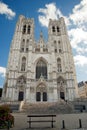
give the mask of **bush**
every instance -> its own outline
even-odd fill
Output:
[[[1,106],[0,107],[0,114],[3,114],[10,113],[10,109],[9,105],[3,105]]]
[[[7,128],[8,124],[10,128],[11,127],[14,125],[14,116],[11,115],[10,112],[11,111],[9,105],[3,105],[1,106],[0,107],[0,120],[1,124],[0,122],[0,128]]]

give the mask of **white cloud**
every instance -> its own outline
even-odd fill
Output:
[[[79,43],[80,45],[82,43],[87,44],[87,32],[81,28],[77,28],[79,27],[75,28],[74,28],[68,31],[69,33],[70,38],[71,40],[71,44],[73,48],[77,48]]]
[[[63,17],[65,18],[65,22],[68,28],[69,38],[70,36],[70,42],[72,46],[73,49],[75,49],[75,52],[78,54],[74,54],[77,56],[74,57],[76,65],[80,65],[80,67],[86,64],[87,64],[87,55],[86,57],[87,49],[87,0],[81,0],[79,4],[75,5],[73,9],[72,10],[71,14],[69,14],[66,16],[65,17],[59,8],[58,9],[55,3],[52,3],[46,4],[44,8],[41,8],[38,10],[39,14],[39,18],[38,16],[39,22],[40,22],[42,26],[48,27],[48,23],[50,18],[53,19],[59,19],[59,17]]]
[[[1,77],[5,77],[6,72],[6,68],[2,67],[0,67],[0,73]]]
[[[72,14],[70,14],[68,18],[69,18],[69,19],[72,23],[71,29],[68,31],[69,33],[70,38],[72,47],[73,48],[75,49],[77,54],[74,58],[75,62],[75,64],[81,67],[85,66],[86,64],[87,66],[87,0],[81,0],[81,2],[73,8]]]
[[[81,0],[81,1],[77,6],[76,4],[72,11],[72,15],[71,13],[69,17],[73,22],[73,23],[77,25],[78,24],[79,25],[80,24],[84,24],[82,23],[87,22],[87,0]]]
[[[74,55],[74,60],[76,65],[82,66],[87,65],[87,57],[82,55],[76,55],[75,57]]]
[[[42,13],[42,15],[39,15],[38,20],[39,18],[39,22],[40,22],[42,26],[44,26],[48,27],[49,19],[58,19],[58,18],[63,16],[60,10],[57,8],[55,3],[49,3],[51,4],[47,4],[46,3],[45,8],[41,8],[37,11],[40,13]]]
[[[79,47],[79,45],[76,49],[77,53],[80,54],[87,54],[87,47],[83,46],[84,47]]]
[[[6,16],[6,18],[11,19],[14,17],[15,17],[16,13],[15,15],[15,12],[12,11],[8,6],[8,5],[0,1],[0,14],[3,14],[1,15],[5,14]]]

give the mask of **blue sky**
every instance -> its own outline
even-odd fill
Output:
[[[16,0],[1,0],[0,3],[0,87],[2,87],[4,83],[5,73],[6,73],[6,69],[8,58],[10,47],[11,42],[14,34],[16,23],[20,14],[24,15],[25,17],[34,18],[35,22],[35,37],[37,41],[39,38],[40,31],[42,30],[44,35],[44,38],[47,39],[47,31],[49,18],[56,19],[57,19],[60,17],[64,17],[67,27],[69,37],[72,48],[74,58],[76,69],[77,80],[78,82],[87,80],[87,10],[87,0],[43,0],[36,0],[38,1],[32,0],[20,0],[22,1]]]

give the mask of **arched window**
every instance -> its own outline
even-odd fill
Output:
[[[58,72],[62,72],[61,61],[61,59],[59,57],[57,60],[57,66]]]
[[[58,41],[59,53],[63,52],[62,51],[61,43],[62,42]]]
[[[54,44],[56,44],[56,40],[54,40]]]
[[[60,32],[60,29],[57,25],[57,32]]]
[[[26,32],[26,24],[25,26],[24,24],[22,33],[25,34]]]
[[[52,32],[55,32],[55,26],[52,26]]]
[[[28,51],[29,39],[27,39],[26,46],[26,52],[28,52]]]
[[[28,25],[27,33],[30,34],[31,28],[31,27],[32,26]]]
[[[57,44],[55,39],[54,41],[54,50],[56,54],[57,52]]]
[[[24,38],[21,44],[21,52],[24,52],[25,43],[25,39]]]
[[[25,71],[26,67],[26,58],[24,56],[22,59],[21,67],[21,71]]]
[[[39,79],[42,75],[46,80],[47,78],[47,65],[43,60],[39,60],[36,66],[36,79]]]

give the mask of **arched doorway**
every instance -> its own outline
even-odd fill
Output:
[[[26,83],[26,79],[23,75],[19,77],[17,81],[18,93],[18,101],[23,101],[24,99],[24,92]]]
[[[24,92],[23,91],[19,91],[18,100],[19,101],[23,101],[24,97]]]
[[[41,101],[41,92],[36,92],[36,101]]]
[[[43,85],[45,84],[40,84],[36,89],[36,101],[39,102],[37,101],[42,102],[48,101],[47,100],[47,93],[46,86]]]
[[[60,95],[60,99],[65,100],[65,81],[61,76],[57,79],[57,83],[58,93]]]
[[[43,92],[43,101],[47,101],[47,92]]]
[[[60,99],[66,100],[65,99],[65,95],[63,91],[60,91]]]

